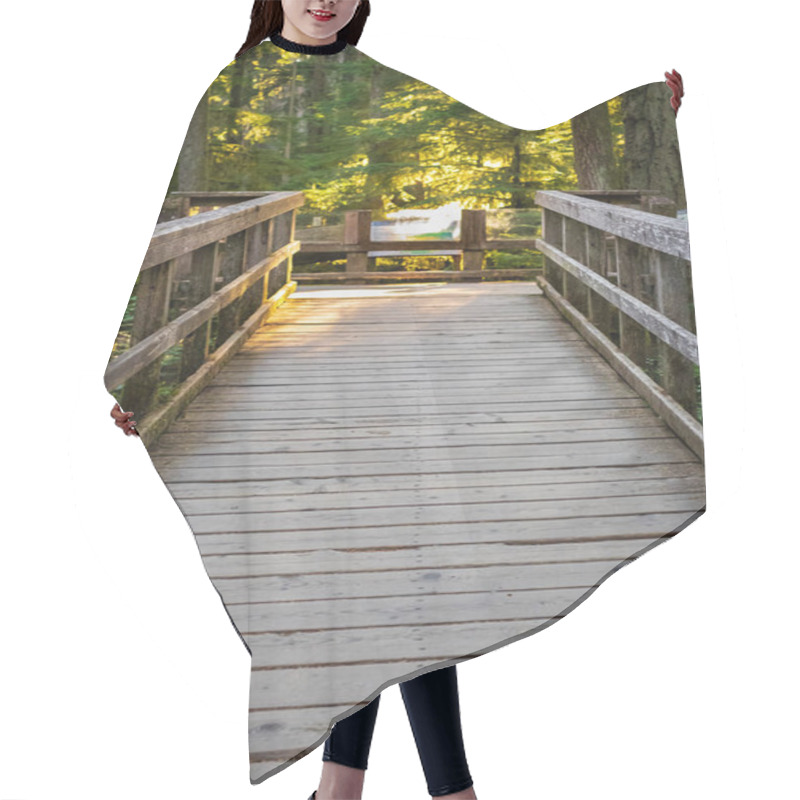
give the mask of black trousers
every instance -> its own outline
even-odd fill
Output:
[[[456,666],[452,666],[428,672],[399,684],[425,776],[429,794],[434,797],[449,794],[469,788],[474,784],[467,765],[461,728]],[[366,770],[381,694],[357,712],[333,724],[332,731],[324,746],[323,761],[330,761],[359,769]]]

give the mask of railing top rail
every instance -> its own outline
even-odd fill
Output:
[[[304,192],[275,192],[264,196],[250,199],[218,209],[157,224],[141,270],[147,269],[216,241],[303,205],[305,201]]]
[[[649,212],[614,205],[560,191],[548,190],[535,192],[534,201],[537,205],[625,239],[664,253],[690,260],[688,225],[686,220],[667,217]]]
[[[203,191],[178,190],[169,192],[169,197],[196,198],[207,198],[211,197],[232,198],[240,197],[245,198],[253,198],[267,196],[273,196],[281,193],[272,191],[241,191],[231,190]]]

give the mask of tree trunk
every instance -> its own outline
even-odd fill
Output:
[[[516,131],[513,137],[513,151],[510,175],[510,180],[512,185],[511,200],[511,207],[516,208],[525,208],[530,206],[532,199],[529,192],[522,179],[522,158],[523,142],[526,135],[526,131]]]
[[[383,219],[384,203],[385,196],[391,196],[391,183],[392,171],[386,167],[391,163],[394,144],[390,138],[382,135],[379,139],[372,137],[369,153],[369,164],[362,192],[362,199],[363,208],[375,211],[372,220]],[[370,85],[370,114],[373,119],[381,118],[385,116],[380,106],[384,95],[387,70],[381,65],[376,64],[372,74]]]
[[[625,188],[658,190],[659,194],[674,201],[679,209],[686,209],[686,198],[679,152],[675,116],[670,104],[671,91],[665,83],[645,85],[623,95],[621,109],[624,122],[625,144],[623,160]]]
[[[571,125],[573,140],[575,170],[577,175],[579,189],[612,189],[619,188],[618,172],[613,153],[610,118],[608,104],[604,102],[572,118]]]
[[[292,156],[292,140],[294,128],[295,112],[295,99],[297,92],[297,61],[295,60],[292,65],[292,74],[290,82],[289,95],[289,104],[288,113],[286,117],[286,137],[284,149],[284,159],[286,164],[290,163]],[[288,168],[284,168],[282,172],[281,185],[285,187],[289,181]]]
[[[204,94],[197,107],[190,123],[185,140],[179,155],[177,167],[177,185],[169,188],[179,191],[207,191],[207,163],[206,152],[209,96],[211,86]]]

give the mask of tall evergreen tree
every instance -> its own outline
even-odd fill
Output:
[[[675,115],[670,104],[671,91],[665,83],[644,85],[622,96],[621,111],[624,120],[625,142],[623,161],[625,188],[653,189],[676,202],[678,209],[687,207],[678,144]]]
[[[620,189],[620,177],[613,150],[611,121],[607,101],[575,116],[571,119],[575,164],[575,171],[577,175],[579,189]]]

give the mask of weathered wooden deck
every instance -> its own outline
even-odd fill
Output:
[[[321,744],[330,722],[371,699],[381,688],[436,665],[493,650],[562,616],[622,563],[686,524],[705,504],[703,466],[698,459],[558,313],[533,283],[504,283],[302,288],[271,316],[150,451],[155,465],[194,531],[208,572],[252,652],[251,723],[252,776],[260,779]]]

